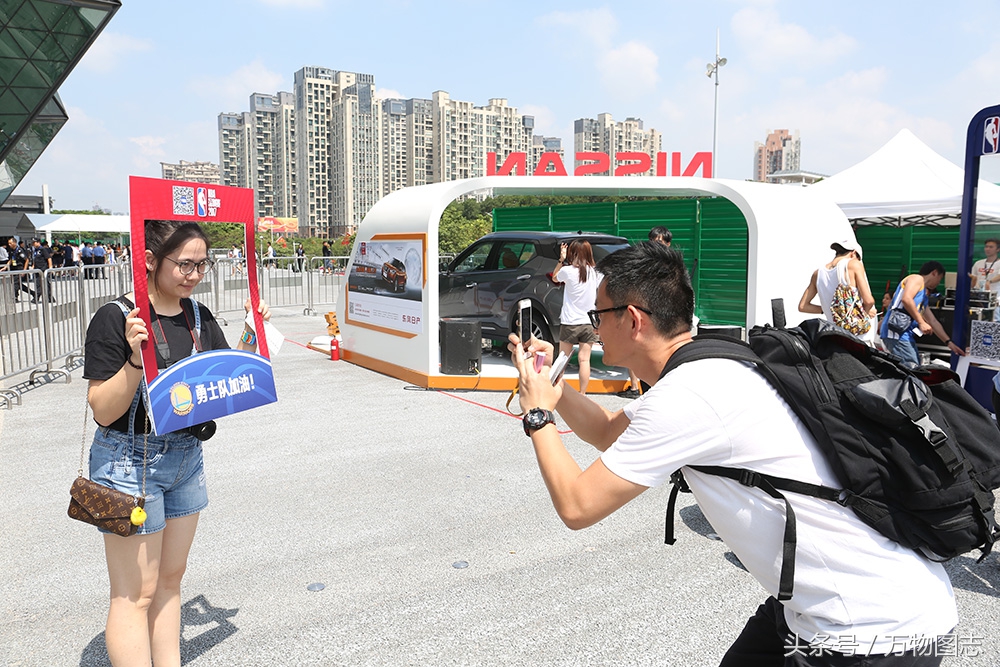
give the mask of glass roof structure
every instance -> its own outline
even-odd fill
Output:
[[[0,0],[0,205],[6,199],[69,118],[56,92],[59,87],[121,6],[120,0]]]

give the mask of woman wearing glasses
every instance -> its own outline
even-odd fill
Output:
[[[596,271],[592,248],[588,240],[576,239],[561,246],[559,262],[552,274],[553,282],[564,284],[563,300],[560,316],[559,352],[568,356],[572,354],[574,345],[578,344],[579,388],[580,394],[585,394],[590,380],[590,361],[592,346],[598,339],[588,317],[588,311],[594,308],[598,286],[602,276]]]
[[[208,238],[195,223],[152,221],[146,225],[146,264],[151,323],[141,320],[132,293],[100,307],[91,322],[86,336],[84,377],[89,381],[88,399],[98,426],[90,452],[90,476],[95,482],[132,494],[145,492],[146,519],[134,536],[103,535],[111,590],[111,600],[106,629],[106,642],[111,663],[116,667],[131,665],[180,665],[180,585],[200,513],[208,504],[202,456],[202,440],[214,434],[214,422],[163,435],[151,435],[140,385],[143,376],[140,344],[149,339],[155,346],[157,367],[163,369],[197,352],[230,347],[210,309],[190,299],[193,291],[212,267]],[[256,351],[256,338],[245,328],[239,343],[240,350]],[[263,301],[257,307],[266,321],[271,315]]]

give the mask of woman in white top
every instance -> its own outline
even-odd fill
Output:
[[[831,307],[835,290],[841,284],[856,287],[862,301],[863,310],[870,318],[869,331],[859,337],[870,345],[874,344],[877,329],[875,304],[861,257],[862,252],[860,247],[854,240],[845,240],[831,244],[831,248],[836,252],[833,260],[814,271],[809,284],[800,300],[799,307],[800,312],[824,315],[829,322],[834,323]],[[818,294],[819,305],[811,303]]]
[[[570,243],[561,245],[560,259],[552,275],[553,282],[564,284],[563,301],[560,316],[560,331],[559,350],[568,356],[572,354],[573,345],[578,344],[579,384],[579,393],[585,393],[590,380],[590,361],[592,346],[598,340],[587,311],[595,309],[597,289],[602,277],[596,270],[591,245],[587,240],[575,239]]]

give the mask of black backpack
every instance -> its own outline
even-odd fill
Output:
[[[977,548],[986,556],[1000,533],[994,518],[992,489],[1000,487],[1000,430],[989,413],[955,381],[957,377],[949,368],[928,366],[909,371],[892,356],[872,348],[825,320],[811,319],[794,328],[755,327],[749,334],[749,344],[730,338],[699,336],[673,353],[660,378],[681,364],[704,358],[726,358],[753,363],[811,432],[843,487],[835,489],[762,474],[748,470],[715,466],[690,466],[693,470],[734,479],[745,485],[755,487],[784,502],[786,517],[778,600],[791,599],[795,556],[795,516],[782,491],[805,494],[849,506],[864,522],[887,537],[935,561],[943,561]],[[673,545],[673,513],[678,491],[688,491],[679,470],[672,477],[673,486],[668,503],[665,542]]]

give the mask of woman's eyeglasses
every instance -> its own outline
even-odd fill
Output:
[[[178,261],[168,257],[164,258],[176,264],[181,274],[186,275],[191,275],[196,269],[200,275],[203,275],[211,270],[215,266],[215,261],[211,259],[207,259],[197,262],[186,260]]]
[[[609,312],[621,311],[627,309],[630,305],[635,308],[651,316],[652,312],[643,307],[632,304],[626,304],[620,306],[597,310],[586,311],[592,325],[595,329],[599,328],[601,323],[601,314]]]

